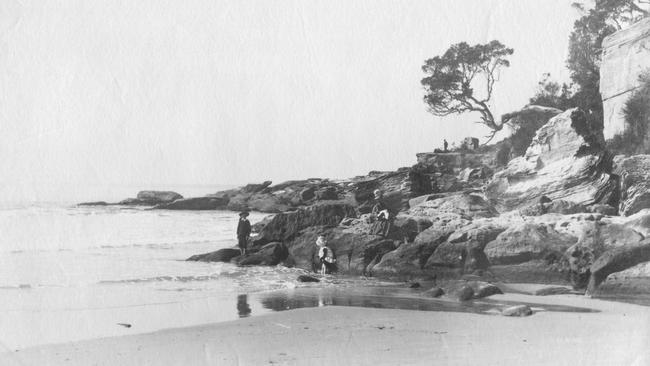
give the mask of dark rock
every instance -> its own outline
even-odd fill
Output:
[[[215,262],[228,262],[241,254],[240,249],[236,248],[224,248],[213,252],[191,256],[187,261]]]
[[[320,282],[320,280],[319,279],[312,276],[304,275],[300,275],[297,277],[297,281],[300,282]]]
[[[373,268],[382,258],[385,254],[395,250],[394,242],[378,236],[355,232],[343,227],[325,227],[319,226],[308,228],[302,231],[292,239],[286,242],[290,254],[295,260],[296,266],[306,269],[316,270],[319,264],[317,256],[318,249],[315,243],[318,236],[322,235],[326,238],[328,247],[334,252],[337,258],[336,266],[339,273],[354,274],[369,274]]]
[[[251,229],[253,233],[258,233],[273,219],[274,215],[267,215],[261,220],[253,224],[252,223]]]
[[[415,282],[410,284],[409,285],[408,287],[413,289],[418,288],[422,287],[421,286],[419,282]]]
[[[471,286],[467,285],[463,285],[452,288],[448,292],[449,296],[453,297],[459,301],[468,301],[474,298],[474,290]]]
[[[356,217],[356,213],[353,207],[347,203],[339,202],[323,202],[291,212],[280,213],[275,216],[266,224],[257,237],[253,240],[256,246],[262,245],[274,241],[287,241],[304,229],[315,226],[337,226],[344,218],[351,217]]]
[[[588,212],[593,213],[597,213],[608,216],[613,216],[618,215],[618,209],[610,205],[604,204],[595,204],[586,207],[587,211]]]
[[[512,306],[505,309],[500,313],[504,316],[517,317],[529,316],[533,314],[532,310],[529,306],[525,305],[515,305],[517,306]]]
[[[283,243],[277,242],[273,242],[265,245],[257,251],[251,254],[246,256],[237,263],[242,266],[247,265],[277,265],[286,259],[289,255],[288,249]]]
[[[475,291],[474,298],[479,299],[477,298],[482,298],[490,296],[496,294],[503,294],[502,290],[500,288],[495,285],[491,284],[481,284]]]
[[[152,203],[150,204],[155,204],[171,202],[183,198],[180,194],[172,191],[140,191],[137,195],[137,200],[144,201]]]
[[[504,231],[505,227],[490,222],[485,220],[478,220],[475,222],[464,225],[455,231],[449,236],[447,241],[439,245],[426,263],[424,268],[429,270],[458,272],[457,274],[467,273],[471,273],[477,270],[486,270],[490,264],[483,250],[487,243]]]
[[[315,193],[316,199],[320,201],[321,200],[336,200],[340,197],[338,197],[338,193],[335,187],[331,186],[327,187],[325,187],[317,190]]]
[[[551,287],[546,287],[536,290],[533,294],[533,295],[538,296],[559,295],[557,294],[569,294],[574,293],[570,288],[562,286],[549,286]]]
[[[444,242],[454,230],[466,223],[458,215],[454,215],[455,220],[443,221],[438,221],[431,227],[419,234],[415,239],[413,243],[406,243],[402,244],[395,250],[384,255],[382,259],[373,269],[373,275],[385,277],[409,278],[415,276],[430,276],[435,273],[426,273],[424,266],[429,258],[440,244]]]
[[[438,287],[434,287],[430,289],[421,293],[422,295],[423,296],[428,297],[437,298],[443,295],[444,295],[444,291],[442,288]]]
[[[634,266],[640,263],[650,261],[650,238],[635,244],[630,244],[609,250],[604,253],[591,265],[589,282],[587,288],[587,294],[592,294],[596,291],[598,287],[610,274],[621,271]]]
[[[300,198],[302,202],[306,202],[311,200],[315,198],[316,196],[316,191],[314,186],[303,189],[300,193]]]
[[[491,204],[478,194],[467,194],[461,193],[423,202],[413,207],[408,210],[408,215],[413,216],[422,216],[427,217],[436,216],[442,213],[451,213],[461,215],[468,218],[495,217],[498,213]]]
[[[428,228],[432,226],[432,222],[425,217],[417,217],[402,215],[395,217],[393,225],[401,234],[401,238],[406,238],[407,242],[413,242],[416,236]]]
[[[564,254],[568,248],[576,242],[575,237],[557,232],[552,226],[543,224],[524,223],[512,227],[503,232],[493,241],[487,244],[484,251],[488,258],[491,264],[516,264],[539,259],[549,260],[549,264],[559,260]]]
[[[615,160],[615,173],[621,177],[621,193],[619,209],[620,214],[624,216],[628,216],[636,213],[645,208],[650,208],[650,155],[638,155],[629,157],[617,156]]]
[[[101,201],[97,201],[93,202],[85,202],[77,204],[77,206],[107,206],[108,204],[107,202]]]
[[[256,193],[261,191],[270,186],[273,183],[270,181],[266,181],[260,184],[249,184],[245,186],[241,189],[242,192],[247,193]]]
[[[212,197],[196,197],[194,198],[179,199],[169,203],[159,204],[153,207],[155,209],[182,210],[208,210],[223,209],[227,205],[228,201],[227,199]]]

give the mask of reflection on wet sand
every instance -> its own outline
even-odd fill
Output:
[[[506,301],[499,301],[488,299],[460,302],[449,299],[436,299],[419,297],[417,292],[392,289],[373,288],[355,291],[319,288],[268,292],[260,295],[260,302],[264,308],[276,311],[280,311],[301,308],[327,306],[343,306],[410,310],[466,312],[485,314],[494,314],[501,308],[517,304],[523,304],[520,302],[514,303]],[[597,312],[592,309],[575,307],[543,304],[526,303],[526,305],[545,311],[570,312]]]
[[[237,308],[238,314],[240,318],[249,317],[252,312],[252,311],[248,303],[248,295],[244,294],[237,296]]]

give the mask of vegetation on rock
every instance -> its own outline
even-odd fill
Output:
[[[480,114],[480,122],[495,132],[501,130],[503,126],[496,121],[489,107],[488,103],[492,95],[494,84],[498,77],[500,69],[510,65],[507,57],[513,54],[514,50],[505,46],[496,39],[486,44],[479,44],[471,46],[464,42],[452,45],[442,56],[438,56],[428,59],[422,67],[423,71],[427,76],[420,81],[425,89],[426,94],[424,100],[428,107],[429,112],[437,116],[444,116],[469,112],[475,112]],[[481,94],[475,90],[479,86],[485,90]]]

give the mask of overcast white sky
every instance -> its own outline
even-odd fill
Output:
[[[0,11],[0,196],[5,200],[39,200],[60,197],[76,199],[103,199],[111,186],[162,187],[180,184],[238,184],[269,179],[275,181],[311,177],[346,177],[415,164],[415,153],[434,149],[445,138],[452,142],[467,136],[483,137],[487,131],[477,128],[472,115],[441,119],[428,114],[422,101],[421,66],[425,59],[440,54],[455,42],[483,43],[495,39],[515,49],[510,68],[503,71],[492,103],[495,114],[500,115],[525,105],[544,71],[556,77],[567,78],[564,69],[568,35],[577,14],[570,6],[572,0],[324,1],[104,0],[1,0]]]

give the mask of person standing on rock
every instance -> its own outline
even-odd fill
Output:
[[[319,249],[318,253],[318,257],[320,265],[320,274],[324,275],[335,272],[336,266],[336,257],[334,251],[326,245],[327,243],[325,237],[320,234],[317,239],[316,244]]]
[[[375,221],[371,227],[370,234],[382,236],[387,237],[390,230],[390,225],[392,217],[384,201],[383,194],[381,190],[378,189],[373,192],[374,196],[375,203],[372,210],[372,216]]]
[[[247,218],[249,214],[248,212],[241,212],[239,215],[240,218],[238,224],[237,231],[238,245],[240,249],[242,256],[246,255],[247,244],[251,233],[251,224]]]
[[[448,143],[446,139],[443,139],[444,152],[448,152]]]

